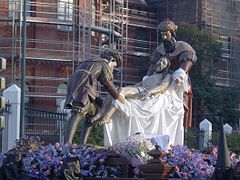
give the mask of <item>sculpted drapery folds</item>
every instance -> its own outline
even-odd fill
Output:
[[[190,80],[188,76],[192,66],[197,60],[196,54],[193,48],[188,43],[181,41],[176,41],[175,39],[177,27],[173,21],[165,20],[159,24],[159,28],[162,38],[162,42],[151,55],[150,60],[150,65],[147,74],[143,79],[144,80],[136,85],[137,86],[123,88],[123,94],[127,99],[129,94],[139,95],[143,94],[145,97],[151,95],[156,86],[159,94],[155,94],[151,97],[143,100],[140,99],[134,100],[128,98],[124,106],[113,100],[116,111],[112,107],[104,116],[105,122],[111,122],[105,125],[106,131],[104,141],[105,145],[112,145],[132,135],[137,132],[141,132],[144,137],[158,135],[169,135],[169,144],[176,145],[184,145],[184,127],[186,128],[191,127],[192,119],[192,92]],[[166,59],[170,61],[167,71],[160,71],[156,74],[156,70],[165,64]],[[105,121],[111,118],[108,118],[112,116],[112,121]]]
[[[159,93],[163,93],[168,87],[169,84],[172,79],[175,84],[175,90],[179,89],[183,83],[185,78],[188,78],[187,86],[183,95],[184,103],[184,127],[191,127],[192,119],[192,92],[190,80],[188,77],[189,72],[192,66],[197,60],[196,54],[194,50],[188,43],[181,41],[176,41],[175,39],[177,27],[173,21],[165,20],[159,24],[159,30],[160,30],[163,42],[160,44],[152,54],[150,58],[150,65],[146,76],[144,77],[142,82],[138,83],[134,86],[128,86],[121,89],[120,93],[127,98],[137,98],[141,97],[146,98],[146,96],[153,95]],[[115,111],[116,108],[112,107],[110,103],[106,109],[102,110],[102,115],[99,121],[103,123],[107,123],[111,121],[111,117]],[[111,103],[111,100],[107,101]],[[171,76],[171,78],[168,77]]]
[[[186,128],[191,127],[192,119],[192,93],[190,80],[188,76],[192,66],[197,60],[196,54],[193,48],[188,43],[181,41],[176,41],[175,39],[177,27],[172,21],[166,20],[160,23],[159,28],[163,41],[152,54],[150,58],[150,65],[147,74],[140,83],[132,86],[123,87],[119,93],[126,97],[126,99],[124,106],[117,101],[115,101],[109,96],[102,109],[102,114],[96,123],[105,124],[105,132],[104,141],[105,145],[112,145],[132,135],[137,132],[141,132],[144,136],[157,134],[168,135],[170,144],[175,145],[179,144],[183,146],[184,138],[184,127]]]

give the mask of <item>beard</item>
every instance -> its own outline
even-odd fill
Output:
[[[165,39],[163,42],[165,51],[166,53],[170,53],[174,51],[175,49],[175,40],[174,39],[168,40]]]

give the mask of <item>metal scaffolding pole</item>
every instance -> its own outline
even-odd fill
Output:
[[[23,0],[22,9],[22,26],[21,43],[21,101],[20,106],[20,136],[21,138],[24,134],[25,118],[25,83],[26,65],[26,0]]]

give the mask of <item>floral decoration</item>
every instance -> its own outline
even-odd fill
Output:
[[[69,157],[75,157],[79,160],[80,168],[78,176],[81,177],[120,177],[122,172],[120,166],[111,166],[107,164],[107,151],[114,151],[117,153],[133,166],[135,174],[139,174],[139,165],[146,163],[151,158],[148,154],[148,152],[155,147],[150,140],[145,139],[140,136],[133,136],[107,149],[96,149],[92,147],[80,146],[76,144],[70,145],[67,144],[63,145],[56,143],[53,145],[43,146],[39,138],[34,138],[24,137],[17,141],[15,149],[21,153],[22,155],[23,168],[26,175],[42,180],[53,179],[57,177],[61,174],[64,162],[65,159]],[[175,166],[175,173],[170,174],[170,177],[177,177],[183,179],[209,179],[212,175],[215,168],[217,157],[217,146],[211,146],[207,152],[203,153],[198,150],[190,150],[185,146],[175,145],[177,146],[172,146],[166,156],[164,156],[162,160],[174,166]],[[231,151],[230,156],[233,167],[236,167],[240,162],[235,153]],[[0,154],[0,168],[4,163],[5,158],[6,160],[6,155]]]
[[[112,146],[111,149],[126,159],[133,167],[137,167],[142,164],[146,163],[151,157],[147,154],[150,150],[154,148],[154,146],[151,141],[150,139],[146,139],[141,136],[137,135],[133,135],[135,136],[131,136],[125,140]]]

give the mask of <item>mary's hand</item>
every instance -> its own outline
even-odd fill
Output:
[[[179,77],[175,79],[174,82],[175,86],[175,90],[178,91],[180,88],[183,82],[183,80]]]

